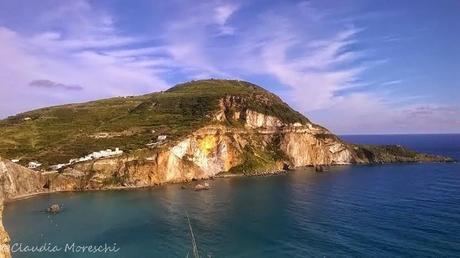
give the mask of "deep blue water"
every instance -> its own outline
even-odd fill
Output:
[[[25,245],[38,245],[49,243],[62,247],[67,243],[74,242],[78,245],[115,244],[121,249],[115,254],[86,254],[66,252],[50,253],[14,253],[14,257],[185,257],[192,250],[186,215],[188,212],[202,257],[328,257],[460,257],[460,165],[456,163],[446,164],[397,164],[373,166],[348,166],[334,167],[323,173],[316,173],[310,169],[301,169],[285,175],[262,177],[219,179],[210,182],[212,188],[208,191],[195,192],[190,189],[182,190],[179,185],[169,185],[146,190],[75,193],[63,193],[41,196],[8,204],[5,210],[4,222],[13,242]],[[421,151],[452,156],[460,160],[460,135],[399,136],[343,136],[347,141],[361,143],[398,143]],[[62,213],[52,216],[41,211],[52,203],[59,203],[65,207]]]

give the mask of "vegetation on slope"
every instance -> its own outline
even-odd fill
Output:
[[[422,162],[450,162],[454,161],[452,158],[433,155],[422,153],[417,152],[406,148],[400,145],[355,145],[357,153],[360,156],[368,159],[370,163],[383,163],[406,162],[413,162],[417,161]]]
[[[178,85],[164,92],[155,93],[133,97],[120,97],[78,104],[65,105],[45,108],[19,114],[0,121],[0,156],[11,159],[21,158],[21,163],[25,164],[30,161],[37,160],[45,165],[64,163],[73,158],[81,157],[89,153],[109,148],[119,147],[125,151],[131,151],[144,148],[147,143],[154,141],[160,135],[167,135],[169,141],[177,140],[204,125],[212,122],[212,115],[218,108],[219,100],[227,96],[239,96],[253,101],[247,101],[248,108],[269,115],[278,117],[285,122],[290,122],[308,121],[304,116],[293,110],[275,95],[270,93],[262,88],[247,82],[231,80],[200,80]],[[103,133],[106,137],[97,137]]]

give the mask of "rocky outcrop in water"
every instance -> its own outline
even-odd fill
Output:
[[[60,212],[61,211],[61,207],[57,204],[52,204],[51,206],[47,208],[47,212],[52,214],[56,214]]]

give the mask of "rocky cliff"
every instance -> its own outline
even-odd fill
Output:
[[[11,258],[10,245],[10,238],[8,234],[4,228],[2,220],[3,212],[3,208],[4,204],[3,203],[3,199],[0,199],[0,258]]]
[[[244,174],[257,174],[272,173],[288,169],[305,166],[382,163],[395,162],[424,162],[450,161],[446,158],[417,153],[398,146],[358,146],[345,143],[326,129],[309,122],[286,123],[273,116],[265,115],[248,109],[237,115],[220,110],[213,116],[216,123],[207,125],[176,141],[152,148],[144,148],[115,157],[104,158],[73,164],[57,171],[34,171],[4,159],[0,159],[0,193],[5,200],[19,198],[31,194],[48,192],[90,190],[152,186],[170,182],[182,182],[213,177],[221,173]]]
[[[416,153],[399,146],[361,146],[345,143],[325,128],[315,124],[305,117],[292,109],[277,96],[255,85],[246,82],[219,80],[205,80],[178,85],[165,92],[129,98],[118,98],[93,102],[54,107],[23,113],[0,122],[0,154],[11,159],[19,159],[21,165],[33,160],[44,164],[38,171],[33,171],[3,159],[0,163],[1,193],[6,200],[23,196],[32,193],[150,186],[170,182],[179,182],[212,177],[221,173],[244,174],[262,174],[304,166],[380,163],[394,162],[449,161],[447,158]],[[56,167],[54,162],[64,162],[107,147],[121,148],[125,153],[113,157],[97,158]]]

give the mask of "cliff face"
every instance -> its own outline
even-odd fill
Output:
[[[43,175],[7,160],[0,158],[0,198],[7,200],[20,197],[32,193],[38,193],[42,191],[46,181]]]
[[[8,234],[4,228],[2,220],[3,212],[3,199],[0,199],[0,258],[11,258],[10,245],[10,238]]]
[[[15,198],[29,194],[33,194],[41,192],[42,186],[41,187],[42,176],[35,172],[4,159],[0,158],[0,258],[11,258],[10,247],[10,238],[3,225],[2,218],[3,214],[4,200]]]
[[[29,194],[46,192],[122,188],[151,186],[171,182],[181,182],[212,177],[220,173],[247,174],[271,173],[290,168],[305,166],[354,164],[361,163],[407,162],[422,161],[447,161],[441,157],[419,154],[397,146],[372,147],[351,145],[343,142],[324,128],[308,121],[287,123],[274,116],[266,115],[250,109],[243,105],[244,99],[228,98],[220,101],[219,108],[213,116],[213,122],[176,141],[153,148],[146,148],[121,156],[77,163],[60,171],[40,172],[33,171],[3,159],[0,163],[0,194],[7,200],[21,197]]]

